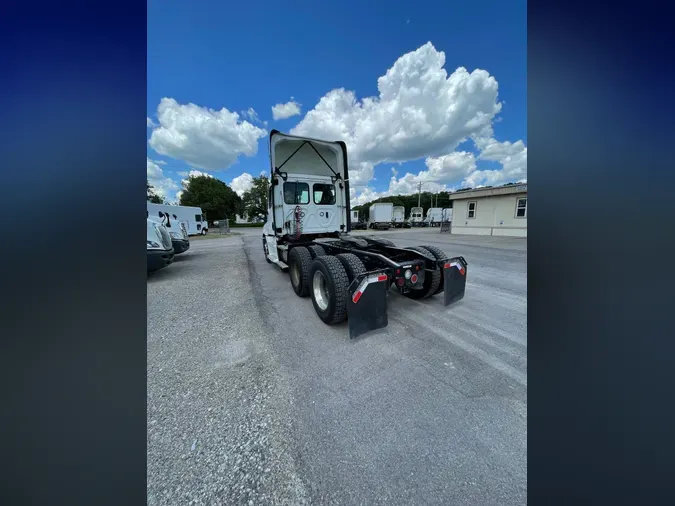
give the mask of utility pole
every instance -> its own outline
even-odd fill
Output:
[[[418,206],[416,207],[420,207],[420,203],[421,193],[422,182],[419,182],[418,185]]]

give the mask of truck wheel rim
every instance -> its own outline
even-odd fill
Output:
[[[291,270],[291,274],[292,280],[294,286],[299,286],[300,282],[300,276],[299,267],[297,263],[293,263]]]
[[[328,290],[326,285],[326,281],[323,275],[320,271],[316,271],[313,277],[313,290],[314,298],[317,304],[322,311],[324,311],[328,308],[329,300]]]

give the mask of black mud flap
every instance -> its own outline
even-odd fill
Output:
[[[444,305],[447,306],[460,300],[464,297],[468,264],[463,257],[456,257],[440,262],[440,266],[443,270],[444,294]]]
[[[375,271],[359,275],[349,286],[349,299],[347,303],[347,311],[350,339],[353,339],[367,332],[386,327],[388,323],[387,310],[387,293],[389,286],[388,277],[384,271]]]

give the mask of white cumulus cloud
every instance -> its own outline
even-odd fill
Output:
[[[286,103],[279,103],[271,107],[274,120],[286,119],[301,114],[301,104],[295,101],[292,96],[290,101]]]
[[[253,185],[253,176],[248,173],[244,173],[234,178],[229,186],[241,197],[247,191],[251,189]]]
[[[153,186],[153,192],[167,200],[173,200],[175,197],[175,192],[180,189],[179,185],[174,180],[167,176],[165,176],[161,167],[151,159],[147,158],[147,178],[150,185]]]
[[[185,188],[188,183],[190,178],[195,177],[204,176],[215,179],[213,175],[197,170],[193,170],[188,171],[190,172],[184,171],[177,173],[186,178],[180,181]]]
[[[475,187],[480,184],[494,186],[510,182],[515,182],[526,181],[527,173],[527,148],[521,140],[514,143],[508,142],[499,142],[492,138],[485,139],[476,139],[476,145],[481,148],[479,159],[498,162],[502,167],[502,169],[490,170],[477,170],[472,172],[464,179],[463,184],[465,186]]]
[[[490,129],[495,116],[501,111],[501,104],[498,100],[498,82],[487,71],[479,69],[470,72],[462,66],[449,75],[445,69],[445,53],[438,50],[429,42],[416,50],[401,56],[385,74],[378,79],[378,95],[359,100],[354,92],[342,88],[332,90],[320,99],[317,105],[291,130],[291,134],[334,140],[344,140],[348,146],[350,161],[350,177],[358,182],[354,187],[363,187],[372,177],[372,167],[382,162],[400,162],[429,157],[439,157],[453,151],[465,139]]]
[[[180,104],[172,98],[162,98],[156,112],[159,124],[152,132],[149,143],[152,148],[160,154],[184,161],[195,167],[212,171],[224,170],[234,164],[240,155],[251,156],[257,154],[258,140],[266,135],[266,131],[245,120],[241,120],[239,115],[224,108],[216,110],[192,104]]]
[[[156,124],[150,117],[146,117],[146,123],[148,128],[151,128],[156,126]]]

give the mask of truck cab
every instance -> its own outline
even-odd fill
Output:
[[[421,226],[423,222],[423,208],[421,207],[414,207],[412,208],[411,209],[410,218],[410,222],[412,226]]]
[[[148,219],[158,222],[166,228],[169,234],[171,240],[175,255],[183,253],[190,248],[189,236],[185,225],[179,221],[178,216],[175,214],[171,215],[170,213],[161,211],[157,214],[159,219],[151,218],[148,214]]]
[[[174,258],[174,251],[171,239],[168,231],[166,227],[160,223],[148,218],[146,219],[147,231],[146,243],[147,251],[147,272],[153,272],[163,268],[171,264]]]
[[[269,249],[273,255],[278,240],[287,241],[297,241],[322,237],[336,237],[351,230],[347,160],[345,143],[340,141],[330,142],[289,135],[273,130],[270,135],[271,176],[268,200],[268,212],[267,221],[263,228],[263,243],[275,246]]]

